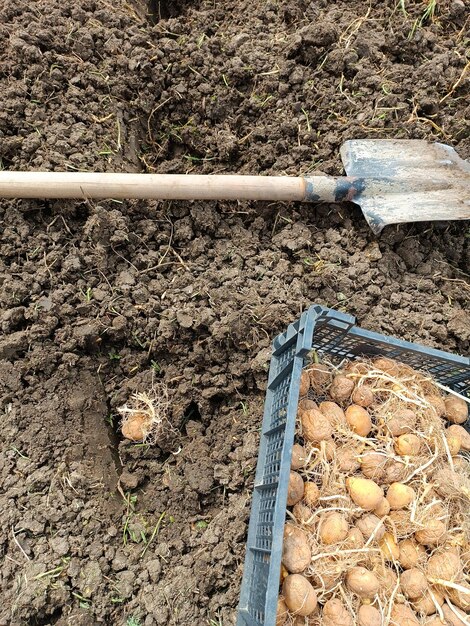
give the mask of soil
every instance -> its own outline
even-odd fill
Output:
[[[235,625],[271,340],[312,303],[319,303],[356,315],[362,327],[466,355],[470,352],[470,233],[465,222],[433,223],[389,227],[376,239],[357,207],[236,202],[75,201],[1,200],[0,393],[1,424],[0,483],[1,625]],[[463,0],[442,1],[428,18],[422,1],[386,2],[243,0],[235,5],[227,1],[61,0],[0,0],[0,89],[0,155],[4,169],[283,174],[342,174],[339,147],[345,139],[364,137],[424,138],[453,145],[463,158],[470,158],[470,109],[465,71],[468,21]],[[170,400],[166,415],[173,434],[152,445],[137,445],[121,439],[118,409],[136,393],[157,393],[166,385]]]

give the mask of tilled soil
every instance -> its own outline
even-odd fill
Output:
[[[389,227],[376,239],[357,208],[272,203],[21,201],[0,201],[2,225],[0,268],[0,393],[2,417],[0,467],[1,625],[233,625],[235,620],[271,340],[313,302],[355,314],[363,327],[465,355],[470,354],[470,232],[465,222]],[[5,169],[281,174],[342,174],[339,147],[345,139],[363,137],[425,138],[452,144],[463,158],[470,158],[470,115],[467,73],[468,22],[462,0],[442,1],[427,18],[423,2],[243,1],[233,5],[224,0],[142,2],[78,0],[0,0],[0,88],[0,155]],[[164,383],[169,391],[168,419],[174,434],[151,446],[121,441],[118,408],[137,392],[152,394]]]

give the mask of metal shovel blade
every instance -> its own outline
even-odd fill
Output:
[[[346,141],[341,148],[341,157],[348,177],[360,178],[361,182],[359,193],[355,195],[354,202],[360,205],[367,220],[373,231],[378,235],[385,225],[410,222],[440,220],[459,220],[470,219],[470,163],[460,158],[453,148],[444,144],[432,143],[422,140],[396,140],[368,139]]]

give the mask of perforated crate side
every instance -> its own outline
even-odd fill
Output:
[[[283,530],[285,519],[290,462],[294,437],[301,371],[307,354],[314,349],[320,356],[325,355],[334,360],[354,359],[366,356],[381,355],[402,361],[417,369],[428,372],[442,384],[470,397],[470,359],[357,328],[354,317],[314,304],[298,321],[288,327],[287,331],[274,340],[267,389],[248,533],[246,554],[237,620],[237,626],[275,626],[282,547]]]
[[[252,501],[245,562],[237,622],[237,626],[261,626],[272,621],[273,612],[271,607],[277,603],[279,573],[287,496],[287,487],[295,425],[301,371],[312,340],[314,316],[309,310],[295,323],[290,325],[285,333],[274,341],[268,381],[258,458]]]

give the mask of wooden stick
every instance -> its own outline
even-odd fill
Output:
[[[187,200],[256,200],[289,201],[320,200],[334,202],[336,179],[322,176],[309,178],[281,176],[208,175],[186,175],[68,172],[28,172],[0,171],[0,197],[9,198],[88,198],[92,199],[109,198],[121,199],[134,198]],[[316,192],[312,198],[313,186]]]

